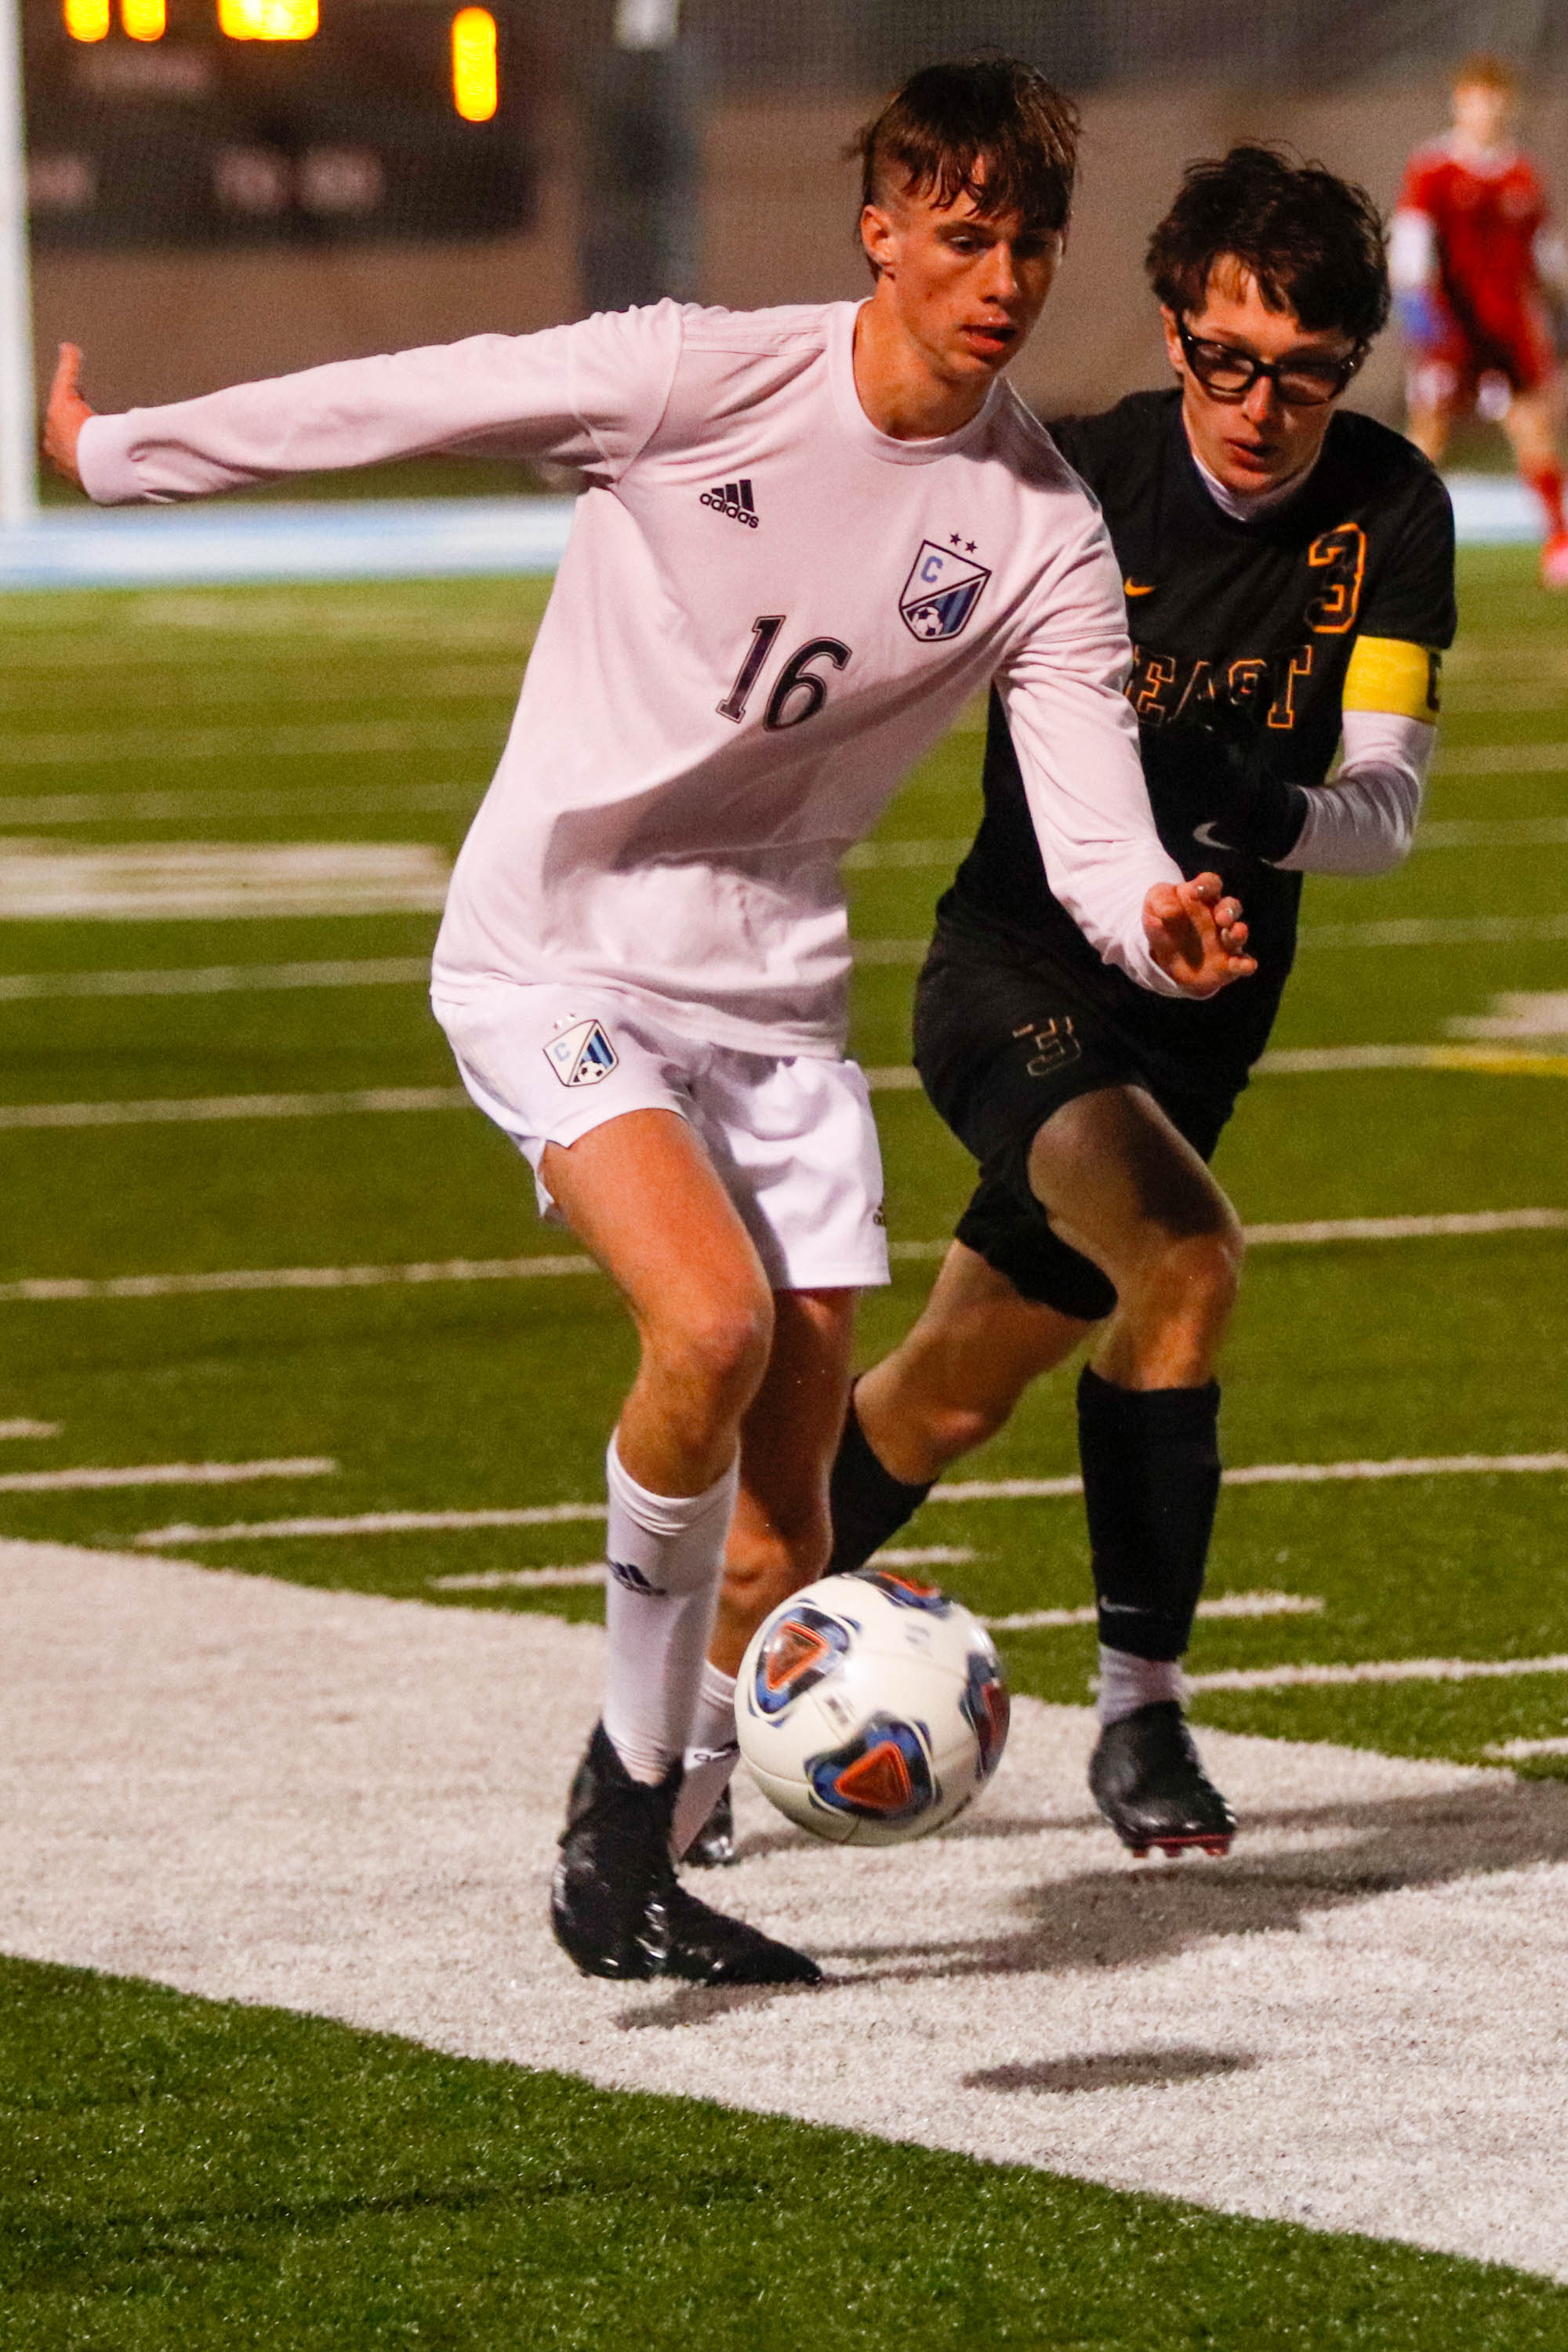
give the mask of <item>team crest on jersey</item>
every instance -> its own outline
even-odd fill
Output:
[[[923,541],[900,598],[900,615],[912,635],[925,643],[950,640],[963,632],[991,572],[973,561],[967,549],[943,548],[928,540]]]
[[[593,1086],[606,1078],[618,1066],[618,1056],[601,1023],[595,1018],[576,1023],[548,1042],[542,1050],[562,1085],[571,1087]]]

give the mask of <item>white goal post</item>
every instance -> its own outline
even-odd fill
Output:
[[[26,528],[37,513],[36,431],[25,149],[25,121],[19,0],[0,0],[0,528]]]

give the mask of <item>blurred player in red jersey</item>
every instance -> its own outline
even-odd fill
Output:
[[[1408,394],[1410,436],[1430,459],[1441,460],[1455,418],[1469,411],[1504,425],[1521,475],[1540,501],[1547,528],[1541,574],[1546,586],[1568,590],[1568,526],[1563,509],[1564,475],[1557,441],[1560,381],[1547,300],[1568,301],[1568,252],[1551,221],[1545,191],[1531,162],[1510,142],[1518,89],[1509,68],[1494,57],[1477,56],[1459,68],[1453,89],[1454,130],[1411,157],[1394,223],[1390,259],[1398,314],[1413,349]]]

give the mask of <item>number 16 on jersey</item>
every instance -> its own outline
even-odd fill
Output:
[[[814,665],[824,661],[841,672],[851,657],[851,648],[837,639],[820,635],[803,644],[785,660],[770,694],[763,718],[764,728],[775,731],[805,722],[821,710],[827,697],[827,679]],[[786,616],[767,614],[754,620],[751,642],[730,691],[717,706],[719,714],[738,724],[742,721],[749,700],[768,661]]]

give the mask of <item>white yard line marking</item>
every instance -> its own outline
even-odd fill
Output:
[[[541,1254],[515,1258],[339,1266],[221,1269],[207,1272],[91,1278],[30,1276],[0,1285],[0,1304],[148,1299],[171,1297],[279,1290],[331,1291],[409,1285],[524,1280],[598,1275],[595,1262],[578,1254]],[[1249,1246],[1312,1245],[1454,1237],[1479,1237],[1517,1232],[1568,1230],[1568,1209],[1534,1209],[1255,1224],[1243,1229]],[[952,1242],[938,1240],[893,1242],[889,1254],[895,1262],[934,1262],[944,1256]]]
[[[1282,1615],[1321,1613],[1325,1601],[1320,1597],[1264,1591],[1217,1596],[1199,1602],[1197,1612],[1199,1618],[1222,1620],[1263,1618]],[[1050,1609],[985,1617],[980,1621],[994,1633],[1062,1629],[1096,1624],[1098,1612],[1092,1604],[1080,1607]]]
[[[426,1586],[437,1591],[472,1591],[568,1588],[603,1585],[607,1580],[607,1564],[602,1561],[575,1564],[551,1565],[541,1568],[440,1575],[426,1579]]]
[[[282,1457],[235,1463],[177,1463],[120,1467],[79,1467],[41,1472],[12,1473],[0,1475],[0,1493],[31,1493],[184,1486],[225,1486],[272,1479],[300,1479],[335,1475],[340,1465],[330,1457]]]
[[[0,1129],[74,1128],[447,1110],[470,1107],[461,1087],[139,1100],[0,1106]],[[1500,1048],[1456,1046],[1368,1046],[1301,1050],[1267,1055],[1258,1067],[1261,1075],[1296,1075],[1381,1068],[1425,1068],[1508,1075],[1568,1076],[1568,1055],[1556,1055]],[[921,1081],[912,1066],[868,1067],[864,1074],[871,1092],[918,1092]]]
[[[1539,1738],[1514,1738],[1489,1744],[1481,1753],[1502,1761],[1520,1761],[1541,1756],[1568,1755],[1568,1736]]]
[[[0,829],[117,823],[167,823],[216,818],[231,822],[318,814],[405,814],[450,809],[472,811],[485,793],[485,782],[440,782],[393,785],[304,785],[267,789],[195,790],[56,793],[37,795],[0,794]]]
[[[425,1580],[429,1588],[441,1591],[488,1591],[564,1588],[604,1584],[608,1574],[606,1562],[592,1562],[527,1569],[438,1575]],[[966,1564],[978,1556],[971,1546],[888,1548],[876,1556],[877,1562],[891,1568]]]
[[[21,1418],[0,1421],[0,1440],[47,1439],[60,1434],[62,1423]]]
[[[1226,1670],[1187,1677],[1188,1688],[1194,1692],[1244,1692],[1312,1686],[1331,1686],[1405,1682],[1450,1682],[1535,1675],[1568,1675],[1568,1653],[1533,1658],[1493,1660],[1420,1659],[1363,1662],[1352,1664],[1299,1664],[1251,1669]]]
[[[428,956],[306,962],[0,974],[0,1003],[77,997],[169,996],[306,989],[429,984],[430,962]]]
[[[1424,1069],[1497,1075],[1568,1076],[1568,1055],[1476,1045],[1367,1045],[1348,1046],[1279,1050],[1266,1053],[1256,1066],[1257,1076],[1313,1075],[1381,1069]]]
[[[1568,990],[1506,991],[1493,995],[1488,1015],[1451,1018],[1445,1024],[1450,1036],[1475,1039],[1517,1039],[1547,1038],[1568,1041]]]
[[[1568,817],[1522,817],[1513,818],[1432,820],[1418,826],[1415,845],[1416,848],[1439,849],[1502,848],[1568,845]],[[1553,761],[1552,766],[1568,764],[1568,761]]]
[[[140,1548],[155,1548],[187,1542],[241,1541],[531,1526],[604,1519],[605,1505],[575,1502],[550,1506],[437,1511],[405,1510],[237,1523],[216,1527],[184,1524],[143,1531],[131,1539]],[[1568,1453],[1521,1455],[1399,1458],[1386,1461],[1258,1465],[1226,1470],[1223,1480],[1230,1486],[1379,1480],[1434,1475],[1547,1474],[1568,1472]],[[934,1486],[927,1503],[956,1505],[978,1502],[1066,1498],[1082,1493],[1080,1478],[1074,1477],[958,1482]]]
[[[345,1092],[19,1105],[0,1107],[0,1129],[83,1129],[174,1123],[318,1118],[367,1114],[446,1111],[469,1106],[469,1099],[461,1087],[408,1087]]]
[[[526,1527],[603,1521],[606,1518],[605,1504],[572,1502],[551,1506],[445,1511],[416,1510],[372,1512],[342,1517],[305,1517],[213,1527],[186,1524],[143,1531],[131,1539],[138,1549],[153,1549],[184,1543],[345,1536]]]
[[[995,1788],[946,1836],[884,1853],[842,1852],[787,1832],[749,1784],[736,1791],[741,1852],[725,1906],[823,1957],[828,1979],[809,2003],[582,1980],[551,1945],[546,1911],[561,1796],[601,1698],[603,1634],[549,1616],[387,1601],[149,1559],[11,1543],[0,1556],[0,1645],[6,1661],[10,1789],[0,1820],[0,1945],[16,1956],[150,1979],[214,1999],[277,2005],[517,2067],[563,2068],[614,2087],[708,2099],[1332,2231],[1359,2231],[1568,2277],[1568,2176],[1561,2162],[1561,2053],[1542,2023],[1561,2014],[1568,1913],[1563,1790],[1507,1772],[1205,1732],[1204,1756],[1247,1825],[1230,1862],[1154,1874],[1121,1857],[1084,1792],[1092,1716],[1021,1698]],[[1123,2062],[1109,2093],[1095,2060]]]
[[[0,1303],[158,1298],[169,1297],[285,1290],[331,1291],[395,1286],[511,1280],[596,1275],[601,1269],[585,1255],[543,1254],[528,1257],[489,1261],[458,1260],[395,1265],[234,1269],[192,1274],[135,1276],[98,1279],[33,1277],[0,1285]]]
[[[444,851],[422,844],[344,842],[268,845],[178,843],[126,845],[84,849],[47,844],[0,842],[0,920],[153,920],[440,911],[450,871]]]
[[[1264,1464],[1226,1468],[1222,1480],[1227,1486],[1376,1481],[1433,1475],[1551,1475],[1568,1472],[1568,1451],[1494,1456],[1476,1454],[1442,1457],[1415,1457],[1296,1464]],[[1022,1478],[948,1482],[934,1486],[927,1499],[928,1505],[1064,1498],[1082,1493],[1081,1480],[1075,1475],[1041,1479]]]

